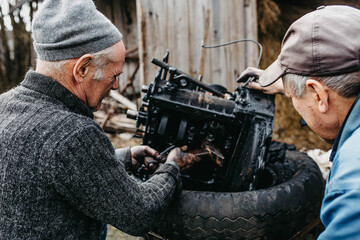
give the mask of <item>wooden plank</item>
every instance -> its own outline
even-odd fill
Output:
[[[112,15],[112,0],[103,0],[99,1],[95,1],[95,4],[98,10],[102,13],[108,18],[111,20],[113,20]]]
[[[136,0],[127,0],[117,1],[113,0],[113,15],[114,17],[113,22],[118,28],[123,35],[123,39],[126,49],[133,49],[138,47],[138,38],[137,25],[136,4]]]
[[[152,82],[157,70],[156,66],[152,65],[150,61],[153,56],[161,59],[167,48],[170,50],[170,64],[191,75],[192,77],[197,78],[201,68],[201,42],[204,37],[206,17],[207,10],[210,10],[209,22],[208,45],[219,44],[247,37],[257,40],[255,32],[245,34],[246,29],[256,25],[256,0],[248,0],[245,8],[243,0],[214,1],[212,0],[196,0],[198,1],[186,0],[181,1],[173,0],[164,1],[162,0],[137,0],[139,47],[141,80],[146,84]],[[215,83],[225,85],[231,92],[235,89],[237,85],[235,81],[241,71],[255,59],[256,49],[252,50],[254,46],[250,44],[239,43],[226,47],[206,50],[203,79],[204,83]]]
[[[256,19],[257,13],[256,0],[245,0],[245,9],[244,13],[245,19],[245,38],[258,40],[257,39],[257,34],[258,36],[257,27],[257,23]],[[259,47],[252,43],[248,43],[246,46],[246,56],[245,67],[251,66],[255,68],[258,60],[259,50]]]
[[[140,64],[139,68],[140,84],[144,86],[145,80],[145,69],[146,67],[144,66],[146,46],[145,44],[146,42],[146,35],[145,31],[146,27],[146,22],[144,16],[143,18],[143,13],[141,0],[136,0],[137,26],[138,35],[139,57],[139,64]]]
[[[209,11],[209,30],[207,36],[207,40],[211,39],[210,38],[211,32],[210,24],[211,20],[211,11],[212,11],[209,7],[205,6],[202,0],[200,1],[196,1],[188,2],[188,8],[186,14],[188,17],[189,26],[188,24],[189,32],[188,40],[189,44],[189,48],[186,53],[190,56],[190,63],[187,72],[196,79],[200,73],[201,69],[201,50],[202,52],[201,44],[203,40],[205,32],[206,24],[206,12]],[[208,68],[207,63],[209,55],[207,50],[205,49],[204,67],[202,77],[207,72]]]
[[[115,90],[111,90],[109,94],[109,95],[117,101],[125,106],[129,109],[136,111],[137,109],[136,104],[135,104],[125,97],[116,91]]]
[[[134,49],[138,47],[138,36],[137,25],[136,4],[136,0],[121,0],[123,1],[112,0],[113,10],[113,22],[119,29],[123,35],[123,41],[125,46],[127,50]],[[132,60],[128,57],[123,69],[123,73],[120,78],[119,89],[123,89],[126,85],[128,81],[128,77],[132,74],[137,67],[138,62],[135,58]],[[133,81],[133,85],[136,92],[140,92],[141,86],[140,79],[140,75],[136,74]],[[138,58],[138,53],[139,52],[135,51],[126,55]],[[132,94],[129,90],[127,93]]]
[[[207,41],[209,30],[210,13],[210,9],[207,9],[206,12],[205,22],[203,42],[204,45],[207,45]],[[202,75],[203,77],[204,71],[205,60],[206,52],[206,48],[202,48],[201,55],[200,71],[200,75]]]
[[[95,121],[107,132],[116,133],[122,132],[135,133],[136,131],[136,121],[131,119],[127,119],[126,114],[114,114],[110,116],[105,112],[101,110],[94,112]]]
[[[246,68],[246,64],[245,64],[247,57],[245,54],[247,44],[243,43],[238,43],[233,45],[230,50],[229,48],[230,55],[231,69],[229,69],[229,75],[227,79],[227,85],[233,86],[235,89],[236,84],[235,83],[235,79],[237,79],[241,72]],[[231,0],[231,6],[229,10],[229,14],[232,13],[231,9],[238,8],[240,12],[231,16],[233,21],[230,21],[230,35],[229,39],[234,40],[242,39],[246,38],[245,25],[247,20],[243,18],[244,6],[244,1],[240,2],[236,0]],[[237,29],[237,32],[231,30],[233,29]],[[238,54],[230,54],[234,52]],[[253,21],[252,19],[249,20]],[[256,16],[255,19],[256,22]],[[238,60],[241,59],[241,61]]]

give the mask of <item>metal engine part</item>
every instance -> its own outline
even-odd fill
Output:
[[[189,151],[202,157],[202,161],[194,166],[189,171],[182,174],[184,188],[192,190],[219,191],[237,191],[252,190],[256,188],[257,173],[261,172],[265,167],[267,153],[271,139],[274,110],[274,97],[266,95],[259,91],[240,86],[232,93],[228,92],[224,87],[217,85],[207,85],[191,77],[187,74],[167,64],[168,53],[161,62],[155,58],[151,61],[160,68],[153,82],[148,87],[142,88],[145,93],[138,114],[130,113],[137,121],[138,134],[143,136],[143,145],[148,145],[160,152],[172,146],[188,146]]]

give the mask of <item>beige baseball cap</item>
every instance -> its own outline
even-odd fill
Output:
[[[353,72],[360,70],[360,10],[352,7],[340,5],[334,5],[332,6],[322,6],[300,18],[291,25],[283,38],[281,51],[277,60],[273,63],[260,75],[259,80],[260,85],[264,87],[269,86],[285,74],[290,73],[307,76],[323,76],[334,75]]]

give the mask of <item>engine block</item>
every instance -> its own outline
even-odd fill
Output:
[[[240,86],[233,92],[228,92],[224,87],[217,85],[207,85],[191,77],[187,74],[169,65],[166,57],[162,62],[154,58],[152,62],[160,68],[153,83],[143,89],[145,93],[142,104],[136,117],[138,130],[143,133],[143,144],[148,145],[160,152],[172,146],[180,146],[187,145],[189,151],[201,157],[202,161],[188,171],[182,174],[184,188],[192,190],[225,191],[235,191],[252,190],[256,181],[257,173],[265,167],[267,153],[271,139],[274,114],[274,97],[266,95],[259,91]]]

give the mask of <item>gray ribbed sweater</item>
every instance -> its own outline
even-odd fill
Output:
[[[144,183],[139,183],[127,174],[124,165],[130,158],[129,147],[122,150],[124,162],[114,159],[114,148],[102,130],[92,119],[92,111],[81,101],[55,81],[30,70],[21,85],[0,96],[0,239],[99,239],[101,232],[101,222],[106,222],[132,235],[141,235],[154,223],[173,196],[176,186],[181,181],[179,170],[171,164],[163,164],[151,179]]]

